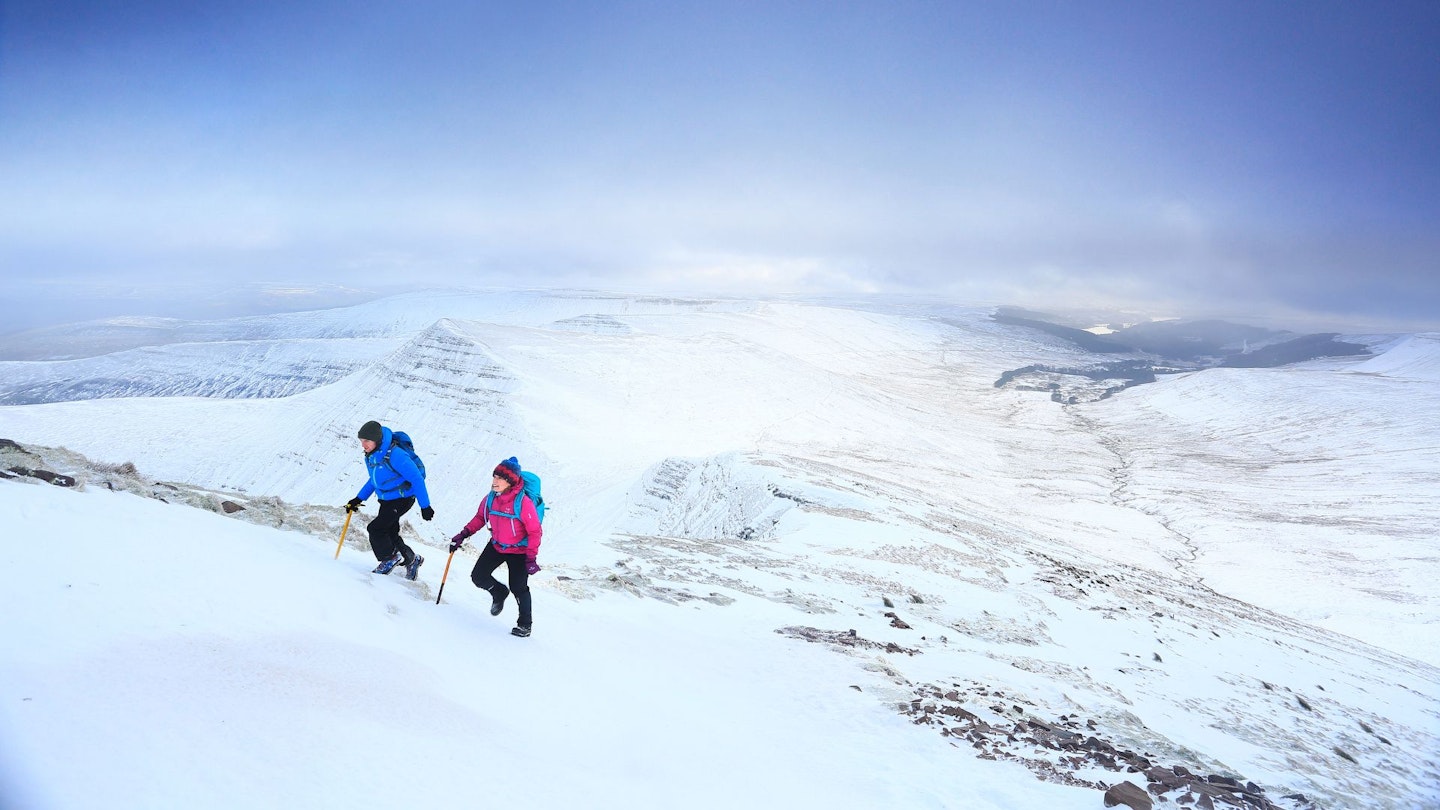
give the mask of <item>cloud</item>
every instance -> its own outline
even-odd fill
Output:
[[[673,3],[640,17],[620,7],[429,5],[413,14],[300,1],[280,9],[254,5],[210,12],[158,2],[123,14],[93,6],[19,6],[0,31],[7,60],[0,165],[0,266],[9,278],[262,281],[488,283],[690,287],[696,292],[945,294],[1019,303],[1103,299],[1181,307],[1292,310],[1433,323],[1440,306],[1433,222],[1440,218],[1440,171],[1431,135],[1440,127],[1433,11],[1331,7],[1294,10],[1114,9],[1090,4],[1045,11],[903,4],[881,11],[788,6],[742,15],[723,5]]]

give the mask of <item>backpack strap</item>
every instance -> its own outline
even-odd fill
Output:
[[[392,442],[380,461],[390,468],[392,472],[401,478],[401,483],[398,489],[402,496],[406,496],[406,493],[413,488],[412,483],[401,475],[391,462],[390,457],[394,451],[396,446],[392,437]]]
[[[528,497],[522,490],[515,500],[515,514],[496,511],[492,509],[495,498],[495,492],[488,492],[485,503],[485,511],[486,515],[494,514],[513,519],[520,520],[523,509],[523,499]]]

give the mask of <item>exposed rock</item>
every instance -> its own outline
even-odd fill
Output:
[[[916,724],[939,725],[942,736],[965,740],[984,759],[1018,761],[1044,781],[1106,790],[1106,805],[1125,804],[1132,808],[1151,808],[1156,801],[1197,808],[1242,807],[1251,810],[1280,810],[1255,783],[1220,774],[1201,775],[1182,764],[1167,766],[1152,764],[1152,755],[1117,748],[1098,734],[1082,735],[1077,729],[1098,730],[1097,722],[1070,714],[1051,722],[1031,717],[1000,728],[962,707],[967,695],[958,689],[943,689],[932,685],[917,687],[918,698],[898,706],[901,713],[911,716]],[[1145,778],[1144,790],[1127,781],[1108,788],[1106,784],[1086,781],[1076,776],[1076,772],[1098,767],[1113,772],[1127,771]],[[1002,694],[977,685],[968,690],[970,698],[1001,716],[1025,713],[1019,704],[1004,706],[993,701]],[[1125,800],[1109,801],[1117,787],[1139,804]],[[1037,757],[1036,748],[1057,752],[1054,758]],[[1301,797],[1299,808],[1314,808]]]
[[[10,472],[18,476],[25,476],[35,478],[57,486],[72,487],[76,486],[76,481],[73,477],[42,469],[30,469],[16,466],[8,468]]]
[[[227,514],[232,514],[239,511],[244,511],[246,507],[228,500],[223,500],[220,505],[223,511]]]
[[[1129,781],[1116,784],[1107,789],[1104,795],[1104,803],[1106,807],[1114,807],[1122,804],[1135,810],[1151,810],[1154,801],[1140,788]]]
[[[886,612],[884,616],[892,619],[890,626],[899,629],[911,629],[910,625],[899,618],[898,615],[893,612]]]
[[[839,647],[866,649],[879,649],[888,653],[902,653],[913,656],[921,653],[918,649],[908,648],[892,643],[881,643],[860,637],[854,629],[846,631],[829,631],[811,627],[793,626],[776,629],[776,633],[817,643],[826,643]]]

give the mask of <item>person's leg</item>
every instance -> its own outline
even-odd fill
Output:
[[[394,500],[393,502],[396,506],[396,511],[393,537],[392,541],[394,550],[399,551],[402,556],[401,564],[406,567],[410,566],[414,559],[415,553],[405,542],[400,534],[399,518],[411,509],[416,500],[413,496]]]
[[[490,610],[491,616],[498,615],[502,612],[505,600],[509,594],[509,589],[494,578],[493,573],[508,555],[503,555],[495,549],[493,545],[487,542],[472,572],[471,577],[476,586],[489,592],[492,597],[492,604]]]
[[[399,501],[383,500],[379,502],[378,515],[366,525],[372,550],[377,560],[383,563],[392,558],[396,550],[395,541],[399,535],[399,518],[403,511],[398,508]]]
[[[515,597],[519,615],[517,619],[517,625],[528,630],[532,625],[531,594],[528,585],[528,574],[526,570],[526,559],[524,555],[516,554],[505,555],[508,569],[508,578],[510,590]]]
[[[484,547],[472,571],[471,578],[476,587],[489,591],[501,584],[491,575],[503,561],[503,555],[496,551],[491,543],[485,542]]]

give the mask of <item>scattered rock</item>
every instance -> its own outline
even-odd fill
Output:
[[[1151,810],[1154,801],[1140,788],[1129,781],[1116,784],[1107,789],[1104,795],[1104,803],[1106,807],[1114,807],[1122,804],[1135,810]]]
[[[888,653],[903,653],[911,656],[920,654],[920,650],[901,646],[893,643],[881,643],[860,637],[854,629],[843,631],[827,631],[812,627],[792,626],[778,629],[774,632],[787,636],[817,643],[827,643],[838,647],[862,649],[878,649]]]
[[[228,500],[223,500],[220,505],[225,514],[232,514],[239,511],[244,511],[246,507]]]
[[[1035,718],[1021,719],[1000,729],[964,708],[965,692],[919,685],[916,699],[898,706],[901,713],[911,716],[916,724],[938,725],[943,736],[965,740],[984,759],[1015,761],[1025,765],[1037,778],[1051,782],[1106,790],[1106,807],[1122,803],[1132,808],[1152,808],[1156,802],[1214,810],[1217,806],[1255,810],[1281,810],[1257,784],[1221,774],[1200,775],[1183,765],[1162,766],[1153,764],[1150,755],[1117,748],[1097,734],[1083,735],[1070,729],[1099,729],[1096,721],[1067,714],[1054,723]],[[1093,768],[1136,774],[1145,779],[1145,788],[1086,781],[1075,774]],[[978,699],[999,717],[1025,714],[1022,705],[1000,705],[992,699],[1002,695],[977,685],[967,690],[972,699]],[[1035,748],[1056,752],[1058,756],[1038,757]],[[1297,809],[1314,810],[1312,805],[1302,804]],[[1118,787],[1125,796],[1113,794]]]
[[[56,473],[52,471],[41,469],[30,469],[16,466],[8,468],[10,472],[18,476],[23,476],[35,478],[57,486],[66,487],[73,487],[77,484],[73,477]]]
[[[892,619],[890,626],[900,629],[912,629],[911,626],[906,623],[898,617],[898,615],[893,612],[888,612],[884,614],[884,616]]]

